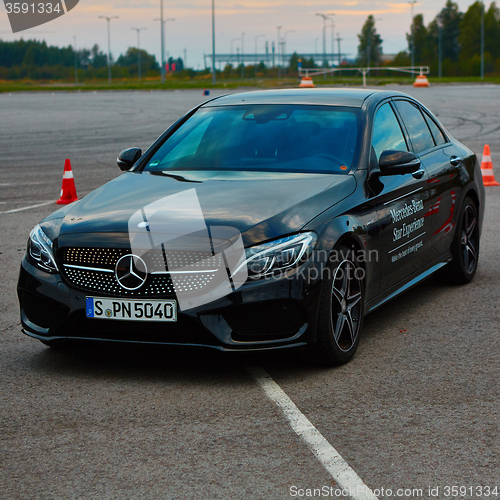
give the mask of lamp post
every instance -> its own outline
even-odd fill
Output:
[[[282,28],[282,26],[277,26],[278,35],[277,46],[277,56],[278,74],[278,78],[281,78],[281,74],[280,55],[280,42],[281,40],[280,35],[280,31]]]
[[[341,43],[342,39],[338,33],[337,37],[338,47],[338,61],[339,73],[339,77],[341,74],[340,68],[341,66]]]
[[[261,35],[257,35],[255,38],[255,79],[257,76],[257,67],[258,61],[257,63],[258,55],[258,39],[267,36],[262,34]]]
[[[370,29],[367,35],[367,68],[370,69],[371,61],[371,45],[372,33]]]
[[[215,57],[216,48],[215,41],[215,0],[212,0],[212,84],[214,84],[215,86],[216,80]]]
[[[245,70],[244,61],[244,38],[245,32],[243,32],[241,36],[241,57],[242,63],[241,74],[241,78],[244,78],[244,68]]]
[[[286,31],[283,37],[283,66],[284,76],[286,76],[287,69],[286,52],[287,35],[291,33],[296,33],[296,30],[290,30]]]
[[[320,13],[316,13],[316,16],[319,16],[323,18],[323,66],[325,70],[327,65],[326,56],[326,20],[331,18],[328,17],[330,16]],[[326,79],[326,70],[324,73],[324,79]]]
[[[331,51],[332,61],[332,65],[333,67],[334,55],[334,40],[335,42],[334,33],[334,24],[333,19],[329,17],[328,20],[330,21],[331,27]],[[331,14],[329,15],[333,15],[335,14]]]
[[[241,40],[239,36],[238,38],[233,38],[231,41],[231,65],[233,65],[233,44],[234,42],[238,42]],[[234,65],[231,69],[231,75],[232,75],[234,67]],[[238,61],[238,58],[235,58],[235,63],[239,62]],[[235,64],[234,64],[235,66],[237,65]]]
[[[238,36],[237,38],[233,38],[231,41],[231,52],[230,50],[231,56],[231,62],[233,65],[233,43],[237,41],[240,41],[240,39]],[[232,67],[231,72],[232,73],[234,67]]]
[[[484,18],[484,4],[485,3],[481,2],[481,54],[481,70],[480,68],[481,75],[481,79],[484,79],[485,66],[484,65],[484,59],[485,39]]]
[[[438,77],[442,79],[442,21],[439,17],[438,22]]]
[[[138,57],[138,79],[140,82],[141,78],[141,61],[140,42],[140,31],[145,30],[147,30],[147,28],[131,28],[131,30],[135,30],[137,33],[137,37]]]
[[[109,83],[111,83],[111,64],[110,45],[110,21],[113,19],[117,19],[120,17],[118,16],[110,16],[112,17],[104,16],[99,16],[99,19],[103,19],[107,20],[107,25],[108,45],[108,79]]]
[[[408,2],[411,6],[411,16],[412,20],[411,27],[411,66],[414,67],[415,63],[414,36],[414,5],[419,2],[416,1],[418,0],[411,0]]]
[[[161,25],[161,64],[160,63],[161,69],[161,82],[164,83],[165,81],[165,51],[164,36],[165,26],[167,22],[171,22],[175,21],[175,18],[171,18],[163,19],[163,0],[161,0],[161,18],[154,18],[153,21],[160,21]]]
[[[77,36],[73,35],[74,41],[74,56],[75,74],[75,84],[79,83],[78,82],[77,71],[77,61],[76,42],[76,37]]]

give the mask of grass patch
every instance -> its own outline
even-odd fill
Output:
[[[43,91],[47,92],[58,91],[73,91],[138,90],[144,91],[159,90],[202,89],[232,89],[248,87],[265,89],[270,88],[298,87],[300,81],[298,77],[276,78],[261,78],[237,79],[226,79],[218,78],[216,85],[212,85],[211,78],[195,78],[191,79],[169,78],[163,85],[159,78],[147,79],[140,82],[136,80],[113,80],[110,85],[106,80],[91,81],[78,84],[63,82],[22,81],[0,81],[0,93],[30,91]],[[319,75],[314,77],[314,84],[319,87],[328,86],[362,86],[362,76],[340,76],[323,78],[323,76]],[[431,84],[448,84],[479,83],[500,84],[500,77],[487,76],[483,81],[478,77],[444,77],[440,79],[432,76],[428,78]],[[396,76],[380,77],[374,76],[367,79],[367,86],[381,86],[393,84],[410,85],[414,82],[414,78],[406,76]]]

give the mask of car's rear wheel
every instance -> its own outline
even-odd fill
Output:
[[[470,197],[466,197],[463,204],[459,217],[455,235],[451,247],[451,251],[453,259],[448,265],[443,268],[441,276],[445,282],[456,284],[467,284],[473,279],[477,269],[479,254],[479,225],[478,212],[475,204]]]
[[[317,341],[309,346],[315,361],[321,364],[336,365],[348,362],[354,355],[358,346],[363,321],[364,289],[363,283],[364,271],[360,265],[353,249],[346,246],[342,246],[333,252],[328,265],[322,285],[317,333]]]

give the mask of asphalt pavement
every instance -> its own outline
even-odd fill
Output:
[[[145,149],[180,115],[205,99],[200,91],[156,92],[0,93],[0,344],[0,499],[270,499],[312,498],[337,487],[336,482],[308,444],[294,432],[281,407],[268,396],[246,368],[263,368],[316,430],[342,457],[363,482],[378,493],[378,498],[441,498],[473,499],[500,498],[500,421],[499,412],[500,306],[500,268],[499,249],[500,187],[486,187],[486,209],[478,271],[472,284],[452,287],[430,279],[367,317],[357,356],[347,366],[322,370],[307,363],[298,352],[287,351],[255,355],[238,353],[226,354],[198,349],[116,346],[90,347],[77,350],[53,350],[21,333],[15,286],[29,231],[38,221],[56,209],[65,157],[71,160],[79,197],[121,174],[115,162],[118,151],[133,145]],[[398,86],[426,104],[455,136],[481,155],[484,144],[490,144],[495,172],[500,181],[500,86],[459,85],[416,89]],[[466,487],[454,494],[447,486]]]

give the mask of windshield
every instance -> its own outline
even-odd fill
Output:
[[[330,173],[347,174],[356,162],[360,132],[360,109],[325,106],[295,105],[239,105],[232,106],[201,108],[167,139],[148,162],[144,170],[156,172],[192,170],[298,172]]]

